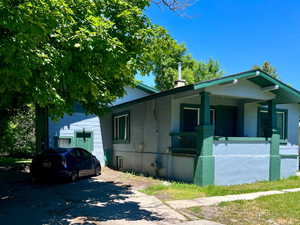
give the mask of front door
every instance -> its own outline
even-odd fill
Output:
[[[79,147],[84,149],[90,152],[94,151],[93,150],[93,136],[92,132],[88,132],[84,130],[82,131],[77,131],[75,135],[75,140],[74,142],[75,146],[73,147]]]

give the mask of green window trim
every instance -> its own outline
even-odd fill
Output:
[[[198,104],[188,104],[182,103],[184,104],[180,104],[180,131],[183,132],[184,126],[184,109],[187,108],[193,110],[193,109],[198,110],[198,116],[197,121],[198,119],[197,123],[199,127],[200,119],[200,106],[202,105]],[[212,118],[212,123],[215,124],[216,114],[215,109],[214,107],[210,107],[210,111],[211,110],[213,115]]]
[[[130,112],[128,111],[124,111],[116,114],[113,114],[112,121],[112,131],[113,143],[116,144],[129,144],[130,142]]]
[[[281,140],[287,141],[288,137],[288,110],[286,109],[276,109],[276,115],[281,114],[283,114],[283,123],[284,127],[283,128],[279,128],[277,129],[281,132],[280,135],[280,140],[283,141]],[[268,112],[268,108],[264,107],[258,107],[257,118],[257,135],[258,137],[262,137],[261,130],[261,122],[260,124],[261,118],[261,112],[263,111],[264,113]]]

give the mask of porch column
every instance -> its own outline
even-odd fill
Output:
[[[210,121],[210,96],[208,92],[203,92],[199,94],[201,98],[200,115],[200,123],[196,130],[197,134],[197,153],[195,158],[194,169],[194,184],[201,186],[210,185],[214,184],[214,167],[213,146],[213,126]]]
[[[276,105],[273,100],[269,100],[271,101],[268,101],[268,112],[270,120],[269,121],[269,132],[268,130],[269,135],[267,135],[271,138],[270,149],[270,157],[269,176],[269,180],[271,181],[280,179],[280,171],[281,161],[279,152],[280,142],[280,136],[279,132],[277,128],[277,120]]]

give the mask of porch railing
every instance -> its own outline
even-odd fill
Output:
[[[196,132],[172,132],[171,134],[170,132],[171,140],[171,145],[170,150],[174,153],[181,153],[192,154],[196,153],[196,150],[197,136]],[[260,142],[270,142],[271,140],[270,138],[258,137],[223,137],[215,136],[213,141],[232,142],[251,142],[255,143]],[[280,140],[280,144],[283,145],[287,143],[287,141],[285,140]]]
[[[173,132],[175,133],[170,133],[171,139],[171,151],[174,153],[185,153],[187,154],[196,152],[196,146],[197,136],[196,132]]]

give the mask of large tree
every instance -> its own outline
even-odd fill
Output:
[[[72,1],[58,0],[0,0],[0,88],[0,117],[3,121],[13,113],[14,109],[31,102],[42,107],[48,107],[50,116],[55,117],[62,116],[64,112],[72,112],[74,103],[78,102],[84,106],[88,113],[101,113],[111,101],[124,94],[124,86],[135,84],[134,76],[139,69],[148,72],[143,69],[145,61],[143,59],[147,46],[161,29],[152,25],[142,11],[149,5],[149,0],[116,0],[96,1],[76,0]]]
[[[223,75],[223,71],[221,70],[218,62],[212,59],[209,59],[208,62],[202,62],[197,60],[193,58],[191,54],[187,54],[187,49],[183,44],[179,44],[165,31],[161,31],[157,33],[158,37],[152,40],[152,43],[147,51],[148,53],[146,58],[148,62],[148,66],[147,70],[151,70],[154,74],[155,78],[156,87],[161,90],[165,90],[170,89],[174,87],[174,83],[178,77],[178,63],[181,62],[182,64],[182,78],[189,84],[206,80],[217,78]]]
[[[278,74],[275,67],[273,67],[268,61],[264,61],[266,62],[262,62],[264,63],[260,66],[257,65],[253,66],[253,69],[259,69],[263,71],[276,78],[278,78],[279,75]]]

